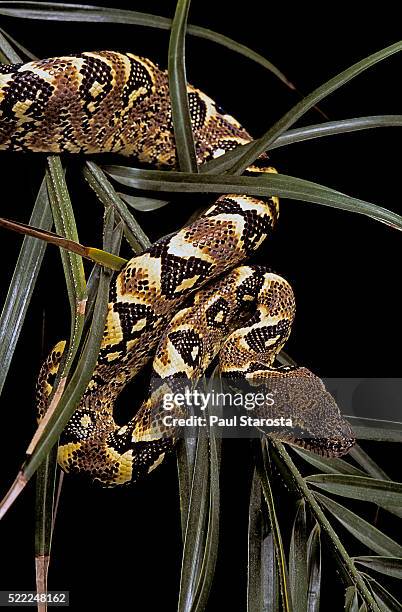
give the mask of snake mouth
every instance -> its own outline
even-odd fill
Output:
[[[356,439],[353,437],[313,437],[309,438],[296,438],[287,441],[293,445],[313,452],[323,457],[330,458],[337,458],[346,455],[356,443]]]

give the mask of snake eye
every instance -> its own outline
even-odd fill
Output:
[[[221,106],[217,104],[215,104],[216,111],[220,114],[223,115],[227,114],[226,113],[222,106]]]

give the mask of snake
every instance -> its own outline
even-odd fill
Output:
[[[231,194],[221,195],[188,225],[162,238],[128,261],[111,281],[104,332],[93,376],[59,439],[58,461],[64,472],[82,474],[105,487],[131,484],[148,475],[171,454],[183,433],[179,417],[186,417],[187,408],[175,401],[171,415],[177,417],[166,422],[163,400],[167,392],[182,389],[184,384],[193,388],[217,358],[220,377],[237,388],[246,383],[250,389],[270,389],[275,395],[274,403],[255,406],[254,417],[289,418],[293,427],[260,428],[263,433],[286,443],[308,449],[322,456],[340,457],[355,445],[353,430],[319,377],[305,367],[277,365],[277,357],[289,337],[295,314],[295,298],[289,282],[265,266],[248,264],[248,260],[275,228],[279,213],[279,198]],[[174,169],[178,166],[167,72],[145,57],[110,50],[80,53],[0,67],[0,150],[55,154],[120,154],[156,168]],[[198,166],[252,141],[250,134],[210,97],[188,83],[188,103]],[[125,425],[115,422],[115,400],[126,386],[151,359],[151,381],[146,398]],[[37,403],[39,419],[46,414],[54,382],[68,344],[62,340],[52,349],[41,368],[37,384]],[[249,176],[276,172],[265,152],[244,173]]]

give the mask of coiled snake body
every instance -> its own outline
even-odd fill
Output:
[[[294,296],[286,280],[260,266],[234,266],[251,255],[273,229],[278,217],[278,198],[259,198],[229,194],[220,197],[192,224],[158,241],[143,253],[129,261],[112,282],[106,325],[95,372],[80,403],[61,436],[58,459],[66,472],[84,472],[107,487],[133,482],[159,465],[178,439],[179,427],[163,425],[161,396],[172,381],[181,377],[196,382],[219,352],[220,372],[230,379],[237,378],[255,384],[280,384],[280,397],[273,407],[259,408],[260,414],[292,417],[293,430],[277,430],[273,436],[329,456],[345,454],[354,443],[353,432],[319,379],[305,368],[274,368],[274,360],[289,336],[294,315]],[[146,58],[109,51],[78,54],[0,68],[0,149],[57,153],[119,153],[159,167],[175,167],[176,159],[167,74]],[[203,163],[252,139],[235,119],[218,108],[214,101],[192,86],[187,87],[198,164]],[[160,382],[130,422],[120,427],[113,418],[113,404],[119,393],[153,355],[153,379]],[[54,348],[41,369],[38,384],[39,416],[44,415],[53,377],[57,371],[65,345],[63,341]],[[275,172],[264,154],[247,172]],[[178,405],[174,414],[182,414]]]

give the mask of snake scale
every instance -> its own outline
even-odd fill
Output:
[[[180,427],[164,425],[161,396],[180,377],[196,382],[219,353],[219,371],[230,380],[248,381],[251,385],[280,384],[281,393],[277,404],[258,409],[257,414],[291,416],[294,428],[279,430],[270,435],[330,457],[344,455],[354,444],[353,432],[319,378],[303,367],[275,367],[274,360],[289,336],[296,306],[290,283],[262,266],[236,265],[250,257],[274,228],[278,217],[278,198],[227,194],[218,198],[202,215],[185,228],[157,241],[143,253],[131,259],[112,281],[104,336],[94,374],[81,401],[60,437],[58,460],[65,472],[84,473],[105,486],[133,483],[153,470],[173,448],[180,434]],[[0,67],[0,148],[4,150],[55,153],[118,153],[158,167],[176,167],[176,155],[167,74],[148,59],[111,51],[88,52]],[[250,141],[250,135],[208,96],[189,85],[188,97],[198,165]],[[153,356],[152,381],[159,381],[129,423],[119,426],[113,418],[114,402],[123,388]],[[39,372],[38,389],[39,416],[43,416],[66,343],[61,341],[52,351]],[[245,171],[247,175],[274,171],[265,154]],[[176,405],[175,415],[184,411]]]

